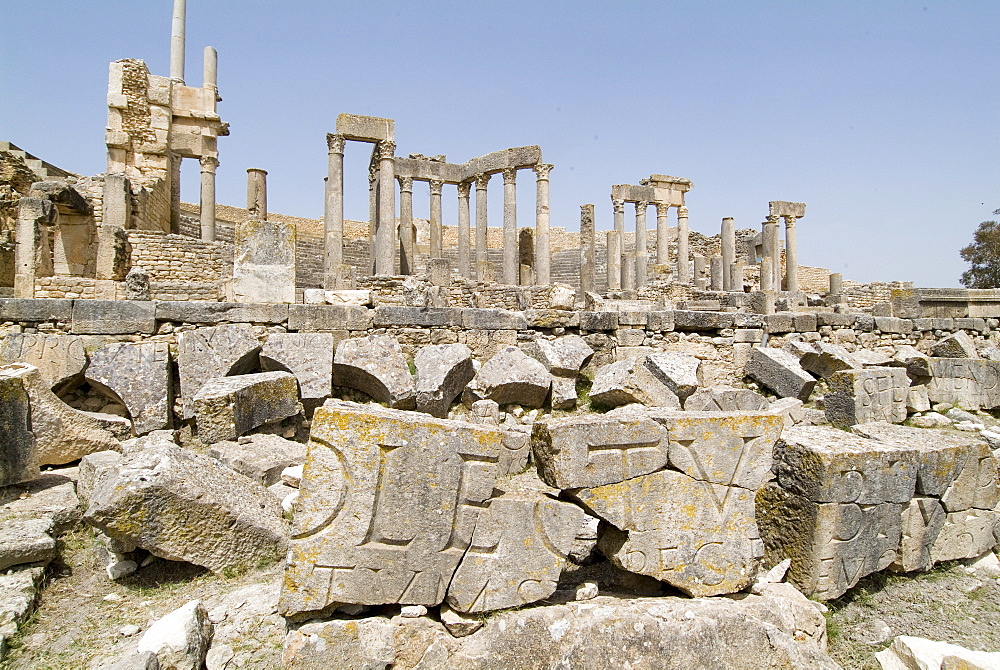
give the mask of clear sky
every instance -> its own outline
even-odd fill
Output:
[[[735,216],[737,227],[760,227],[770,200],[804,201],[809,207],[798,227],[799,263],[827,267],[857,281],[910,280],[921,286],[956,286],[964,265],[957,252],[1000,204],[1000,1],[681,2],[448,2],[188,0],[186,83],[201,85],[202,48],[210,44],[219,50],[220,115],[231,124],[231,137],[220,138],[219,203],[245,204],[246,167],[267,169],[271,211],[310,217],[322,216],[327,133],[341,111],[396,119],[397,153],[445,154],[453,163],[510,146],[539,144],[546,162],[556,165],[551,177],[552,225],[578,228],[580,203],[596,203],[598,229],[612,227],[610,187],[660,173],[690,178],[696,185],[688,195],[691,229],[715,235],[724,216]],[[90,175],[104,171],[107,64],[120,58],[142,58],[154,74],[168,75],[171,0],[0,0],[0,137],[65,169]],[[367,219],[367,145],[347,145],[347,218]],[[519,172],[519,225],[534,221],[534,175]],[[197,163],[185,160],[182,198],[197,202]],[[490,222],[501,224],[502,184],[498,177],[490,185]],[[445,188],[445,224],[456,223],[454,187]],[[419,186],[414,196],[415,214],[426,218],[429,198]]]

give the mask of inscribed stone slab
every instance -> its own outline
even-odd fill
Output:
[[[89,382],[108,388],[124,402],[132,419],[134,431],[139,436],[154,430],[167,428],[170,421],[170,413],[168,404],[170,384],[170,358],[167,342],[151,342],[139,343],[113,343],[100,349],[93,354],[85,375]]]
[[[880,421],[899,424],[907,418],[906,404],[909,380],[903,368],[876,367],[862,370],[841,370],[830,375],[828,381],[831,391],[823,399],[827,419],[836,427],[847,428],[854,425]]]

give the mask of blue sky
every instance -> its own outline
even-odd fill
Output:
[[[244,204],[247,167],[268,169],[270,210],[319,218],[326,165],[325,137],[340,111],[395,118],[397,153],[445,154],[455,163],[508,146],[540,144],[546,161],[556,165],[551,177],[552,224],[577,228],[580,203],[596,203],[598,229],[611,228],[610,186],[661,173],[690,178],[696,185],[688,195],[691,227],[715,235],[724,216],[735,216],[737,227],[759,227],[770,200],[806,201],[808,209],[798,228],[800,263],[830,268],[858,281],[910,280],[921,286],[956,286],[964,265],[957,252],[1000,204],[1000,62],[996,46],[1000,2],[934,2],[379,2],[188,0],[187,83],[201,85],[201,49],[210,44],[219,50],[220,112],[233,134],[220,140],[219,202]],[[0,48],[0,137],[68,170],[90,174],[103,172],[107,64],[119,58],[143,58],[155,74],[168,75],[171,0],[0,0],[5,33]],[[367,219],[366,146],[348,144],[346,216]],[[534,175],[525,171],[519,178],[519,224],[534,222]],[[502,184],[490,184],[490,221],[501,222]],[[184,171],[183,198],[197,202],[196,163]],[[445,189],[445,223],[456,221],[454,189]],[[427,193],[416,188],[415,215],[427,217]]]

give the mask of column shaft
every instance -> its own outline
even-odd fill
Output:
[[[635,202],[635,288],[638,289],[643,287],[646,283],[647,275],[648,259],[646,239],[646,211],[648,204],[647,202]]]
[[[607,235],[607,282],[609,291],[621,289],[621,238],[618,230],[608,230]]]
[[[266,177],[267,173],[264,169],[251,168],[247,170],[247,207],[249,218],[266,222],[268,213],[267,202]]]
[[[442,195],[442,189],[444,182],[439,180],[430,180],[430,220],[429,222],[430,258],[443,258],[442,203],[441,199]]]
[[[669,205],[658,203],[656,205],[657,220],[656,237],[656,264],[664,264],[668,263],[669,239]]]
[[[785,234],[786,242],[785,265],[786,271],[785,286],[785,290],[791,292],[797,292],[799,289],[797,273],[798,266],[797,261],[796,234],[796,217],[790,216],[785,216]]]
[[[471,278],[470,261],[470,249],[471,245],[470,232],[470,200],[471,182],[458,183],[458,247],[457,254],[459,275],[465,278]]]
[[[733,276],[731,270],[732,266],[735,261],[736,251],[735,231],[734,220],[732,217],[726,217],[722,219],[721,232],[721,245],[722,263],[725,274],[723,285],[723,290],[729,291],[740,290],[733,282]]]
[[[593,292],[595,288],[595,267],[596,263],[594,205],[590,204],[581,205],[580,236],[581,249],[580,270],[580,287],[582,292]]]
[[[212,156],[205,156],[200,159],[201,169],[200,192],[200,225],[201,239],[207,241],[216,241],[216,169],[219,163],[218,159]]]
[[[677,209],[678,221],[677,262],[677,274],[678,282],[684,284],[691,284],[691,276],[689,252],[689,240],[688,211],[687,207],[682,205]]]
[[[375,244],[376,249],[375,262],[375,273],[381,275],[389,275],[394,274],[395,266],[395,230],[396,226],[395,205],[395,186],[394,159],[395,143],[391,141],[383,141],[378,143],[379,159],[378,217]]]
[[[185,57],[185,34],[186,12],[186,0],[174,0],[173,7],[170,53],[170,79],[179,83],[184,83]]]
[[[415,244],[415,229],[413,221],[412,192],[412,178],[406,177],[398,178],[400,189],[399,201],[400,201],[399,229],[400,270],[401,275],[410,275],[415,274],[415,255],[416,251]]]
[[[625,274],[631,273],[633,270],[631,266],[625,262],[625,244],[624,211],[624,201],[612,198],[614,219],[613,220],[614,230],[618,233],[619,251],[618,265],[621,275],[619,279],[619,287],[624,287],[627,282],[625,280]]]
[[[479,271],[480,264],[488,263],[488,245],[487,188],[490,177],[489,173],[475,176],[476,190],[476,250],[477,272]],[[477,279],[481,279],[477,274]]]
[[[343,263],[343,163],[345,139],[342,135],[327,134],[328,152],[328,175],[326,184],[324,218],[324,289],[337,289],[338,266]]]
[[[553,166],[546,164],[540,164],[533,167],[536,174],[536,211],[535,244],[535,284],[540,285],[547,285],[551,283],[551,263],[549,230],[550,222],[549,193],[549,174]]]
[[[502,171],[504,184],[503,223],[503,237],[504,241],[503,258],[503,283],[508,284],[518,284],[518,243],[516,213],[516,168],[506,168]]]

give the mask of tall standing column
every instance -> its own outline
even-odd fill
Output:
[[[457,253],[459,275],[467,279],[471,278],[470,263],[470,202],[471,182],[462,182],[457,185],[458,197],[458,248]]]
[[[416,252],[415,227],[413,221],[412,194],[412,187],[413,179],[409,177],[397,177],[400,189],[399,243],[400,255],[400,275],[411,275],[415,273],[415,256]]]
[[[481,265],[488,262],[488,230],[487,207],[487,187],[491,175],[487,174],[475,175],[476,191],[476,250],[477,274]],[[481,279],[478,274],[476,279]]]
[[[624,263],[625,255],[624,201],[612,198],[613,210],[613,220],[614,230],[618,233],[619,247],[619,252],[618,266],[622,274],[619,280],[619,286],[625,286],[625,275],[632,272],[632,268]]]
[[[791,216],[784,217],[786,246],[785,259],[786,276],[785,281],[785,290],[791,292],[797,292],[799,289],[797,273],[798,266],[797,261],[796,234],[796,225],[797,217]]]
[[[538,164],[532,168],[536,175],[536,216],[535,239],[535,284],[540,285],[547,285],[551,283],[551,264],[549,231],[550,219],[549,196],[549,174],[554,165],[547,164]]]
[[[722,219],[721,230],[721,245],[722,265],[724,272],[723,290],[730,291],[741,290],[736,287],[733,280],[732,266],[735,261],[736,251],[735,231],[734,220],[732,217],[726,217]]]
[[[777,216],[768,215],[764,223],[763,243],[764,251],[764,256],[770,260],[771,268],[770,274],[773,284],[773,290],[780,290],[781,276],[781,269],[778,226]]]
[[[648,202],[640,201],[635,203],[635,288],[638,289],[643,287],[646,283],[647,275],[648,259],[646,239],[646,210],[648,206]]]
[[[618,230],[609,230],[607,233],[607,282],[609,291],[621,289],[621,238]]]
[[[216,241],[216,170],[219,162],[216,156],[205,156],[200,159],[201,170],[200,191],[200,223],[201,239],[207,241]]]
[[[375,273],[381,275],[390,275],[394,273],[395,259],[395,190],[394,157],[395,145],[393,141],[385,140],[378,143],[379,164],[378,169],[379,180],[378,187],[378,218],[376,230],[375,249]]]
[[[669,205],[661,203],[656,203],[657,228],[656,229],[656,264],[664,264],[668,263],[669,238]]]
[[[430,258],[435,259],[443,258],[443,244],[442,240],[443,236],[442,225],[442,203],[441,199],[444,182],[440,180],[430,180],[429,184],[430,188],[430,219],[429,224]]]
[[[324,288],[329,289],[337,289],[338,266],[343,263],[343,163],[345,144],[345,136],[329,133],[326,136],[328,147],[328,176],[326,184],[324,219]]]
[[[595,288],[595,267],[596,263],[594,205],[590,204],[581,205],[580,235],[581,247],[580,270],[580,287],[582,292],[593,292]]]
[[[678,219],[677,264],[677,275],[679,283],[684,284],[691,284],[691,276],[689,252],[689,238],[688,211],[687,207],[683,205],[678,207],[677,213]]]
[[[203,54],[203,88],[213,90],[217,95],[217,85],[218,55],[216,49],[210,46],[205,46]]]
[[[185,60],[185,34],[186,12],[186,0],[174,0],[173,7],[170,53],[170,80],[183,84],[184,80]]]
[[[503,283],[512,285],[518,283],[518,246],[516,212],[516,168],[504,168],[502,172],[504,184],[503,225],[503,238],[504,242],[503,257]]]
[[[249,218],[255,220],[266,221],[268,212],[267,208],[266,171],[262,169],[255,168],[247,169],[247,207]]]

